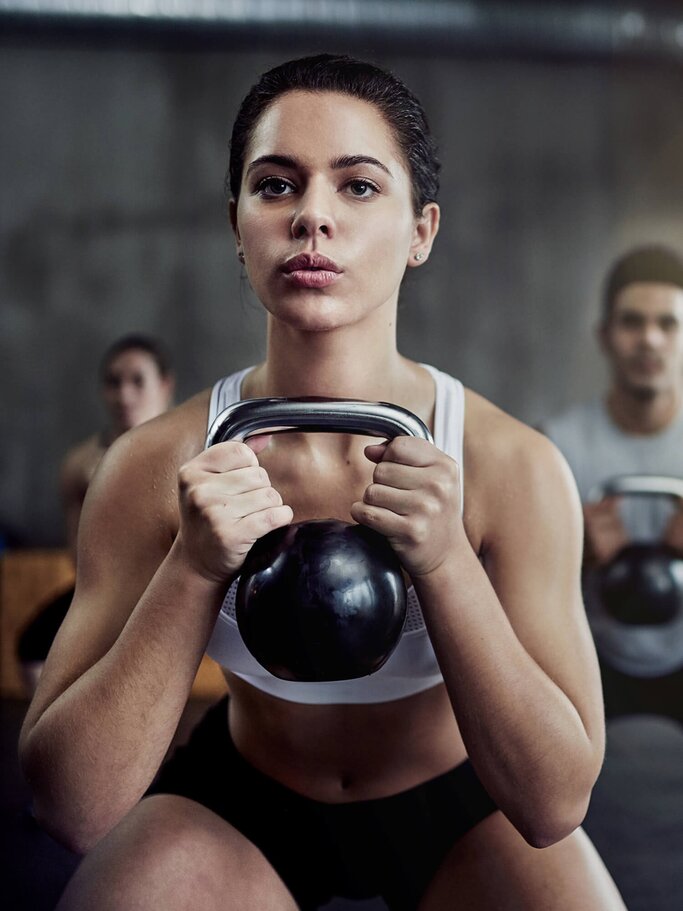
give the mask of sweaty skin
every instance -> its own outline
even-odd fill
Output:
[[[107,907],[173,907],[293,909],[292,899],[259,852],[236,829],[204,808],[168,794],[141,801],[173,738],[224,596],[252,543],[272,528],[328,515],[361,522],[387,536],[415,587],[445,683],[399,701],[370,705],[303,705],[268,696],[228,674],[230,728],[238,750],[252,765],[307,797],[335,803],[387,795],[423,782],[469,757],[486,789],[500,808],[456,843],[421,905],[421,911],[451,907],[454,887],[466,908],[551,908],[555,911],[623,911],[623,905],[580,826],[603,758],[604,730],[598,666],[580,594],[581,512],[570,471],[550,442],[473,393],[467,392],[463,466],[426,441],[402,437],[385,445],[353,435],[291,434],[218,444],[203,452],[210,393],[205,393],[120,437],[108,451],[85,498],[79,547],[77,596],[48,662],[22,731],[21,756],[41,823],[76,850],[92,852],[59,909],[73,911],[107,899]],[[431,202],[416,216],[407,166],[386,122],[374,106],[349,96],[294,91],[277,98],[260,118],[247,150],[240,197],[230,205],[237,250],[243,254],[250,280],[268,315],[267,358],[244,379],[243,397],[326,395],[393,402],[413,411],[433,429],[434,381],[423,367],[403,357],[395,347],[398,292],[406,268],[425,264],[438,229],[439,209]],[[286,264],[301,253],[324,254],[339,272],[330,284],[292,280]],[[466,478],[464,512],[460,500],[460,470]]]

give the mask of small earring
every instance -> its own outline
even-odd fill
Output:
[[[237,255],[240,262],[240,263],[244,264],[245,262],[245,257],[243,252],[239,251]]]
[[[423,259],[423,253],[419,252],[414,255],[414,259],[419,262],[420,261]]]

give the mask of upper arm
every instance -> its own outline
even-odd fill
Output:
[[[88,482],[84,476],[81,453],[82,446],[66,455],[60,470],[60,493],[65,523],[67,545],[75,558],[77,535],[83,502],[87,491]]]
[[[80,518],[76,587],[73,602],[52,646],[30,710],[34,720],[66,689],[101,658],[113,645],[146,587],[171,546],[175,508],[175,474],[162,447],[144,425],[120,438],[107,452],[87,492]]]
[[[581,586],[581,568],[583,541],[582,511],[574,480],[564,459],[550,441],[536,432],[514,422],[514,427],[503,435],[504,445],[498,453],[492,453],[489,469],[496,480],[489,488],[486,526],[482,535],[482,551],[485,568],[517,637],[528,653],[574,704],[591,738],[600,740],[603,728],[602,692],[595,649],[583,605]]]

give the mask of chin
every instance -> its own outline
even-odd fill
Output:
[[[310,305],[300,305],[295,308],[280,308],[271,314],[276,320],[299,332],[322,333],[349,326],[361,318],[338,305],[332,305],[326,306],[323,301],[317,301]]]

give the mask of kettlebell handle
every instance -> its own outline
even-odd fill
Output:
[[[319,397],[296,398],[257,398],[238,401],[221,411],[212,423],[207,436],[206,448],[217,443],[233,440],[242,442],[252,435],[266,431],[270,433],[295,431],[351,433],[389,439],[403,435],[417,437],[433,442],[431,433],[423,421],[407,409],[389,403]]]
[[[683,479],[654,475],[641,475],[636,474],[616,476],[590,489],[587,500],[592,503],[597,502],[606,496],[631,495],[667,496],[677,498],[683,498]]]

